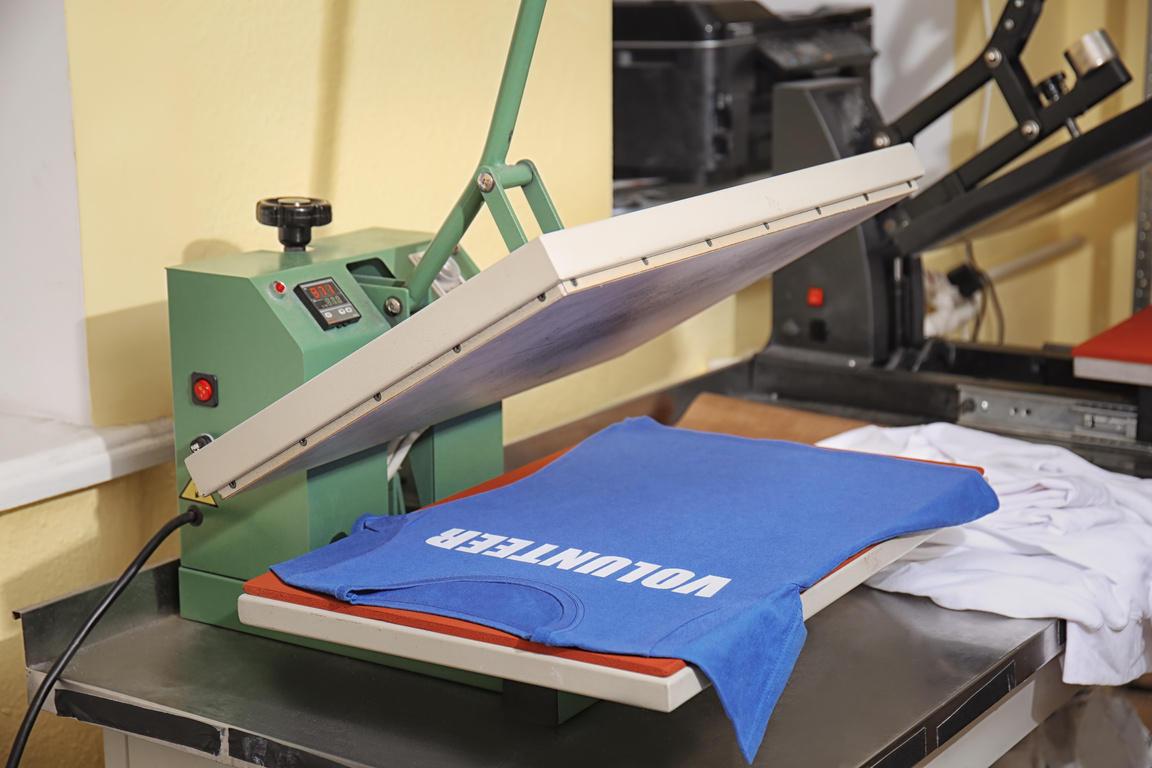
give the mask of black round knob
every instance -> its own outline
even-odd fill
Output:
[[[1067,93],[1066,78],[1061,71],[1041,81],[1035,88],[1036,93],[1047,101],[1048,104],[1052,104],[1058,101],[1061,97]]]
[[[280,197],[264,199],[258,202],[256,208],[256,218],[261,224],[278,227],[279,240],[284,245],[285,251],[303,251],[310,241],[312,228],[329,224],[332,219],[331,205],[327,200],[301,197]]]
[[[213,442],[212,436],[206,433],[204,433],[191,440],[189,447],[191,452],[195,452]]]

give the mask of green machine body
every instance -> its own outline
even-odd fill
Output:
[[[318,548],[347,533],[356,519],[365,514],[399,514],[434,502],[496,476],[504,471],[500,404],[428,428],[413,445],[401,470],[388,479],[389,446],[384,444],[226,499],[199,496],[183,463],[189,454],[403,321],[413,303],[406,284],[431,235],[412,231],[370,229],[319,240],[307,249],[233,254],[168,268],[168,281],[178,506],[198,503],[206,515],[202,526],[181,530],[180,601],[184,618],[259,634],[273,634],[244,626],[237,619],[237,601],[245,581],[266,572],[270,566]],[[448,266],[466,279],[477,271],[468,256],[458,249]],[[441,674],[418,663],[340,648],[340,652]],[[312,645],[318,643],[294,637],[277,636],[288,641]],[[430,288],[419,303],[431,302],[438,295]]]
[[[536,167],[529,159],[509,165],[507,157],[547,0],[521,0],[489,129],[479,163],[435,235],[401,230],[370,229],[323,239],[310,246],[312,228],[332,221],[328,202],[306,198],[273,198],[257,204],[257,220],[278,228],[284,252],[266,251],[225,256],[168,268],[178,504],[200,503],[205,516],[201,527],[181,529],[180,610],[185,618],[258,634],[505,692],[503,681],[483,675],[248,627],[238,621],[237,604],[244,582],[267,571],[270,566],[324,545],[347,531],[361,514],[399,514],[432,503],[503,473],[503,439],[500,403],[428,427],[413,444],[397,475],[388,479],[389,446],[382,445],[221,500],[199,496],[183,463],[189,454],[371,341],[445,293],[453,276],[465,281],[479,271],[458,243],[482,207],[488,208],[510,252],[528,241],[506,192],[519,186],[542,233],[564,228]],[[593,698],[553,691],[556,721],[563,721],[592,704]]]

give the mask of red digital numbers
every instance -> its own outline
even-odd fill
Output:
[[[318,300],[328,296],[334,296],[336,292],[334,286],[329,283],[323,283],[308,288],[312,298]]]

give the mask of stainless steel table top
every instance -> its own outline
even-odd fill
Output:
[[[62,712],[87,721],[265,765],[470,766],[743,766],[732,728],[712,688],[667,715],[602,701],[555,729],[516,722],[504,715],[499,694],[306,648],[183,620],[177,615],[174,562],[143,573],[68,668],[54,702]],[[755,766],[911,767],[944,740],[1061,652],[1063,628],[1056,620],[1012,620],[981,613],[946,611],[921,598],[889,595],[860,586],[808,622],[809,637],[770,723]],[[101,592],[94,589],[23,611],[26,657],[34,678],[44,671]]]

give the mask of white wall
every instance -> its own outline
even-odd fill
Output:
[[[88,381],[72,109],[63,0],[3,0],[0,9],[0,250],[0,412],[46,417],[78,424],[91,423]]]
[[[951,0],[873,0],[873,43],[879,54],[873,64],[874,88],[873,96],[885,120],[890,122],[954,75],[955,3]],[[946,173],[949,167],[949,155],[952,133],[950,116],[946,116],[920,134],[914,143],[926,168],[925,186]],[[806,12],[829,4],[824,0],[759,0],[774,12]],[[870,4],[865,1],[842,0],[841,5]]]

